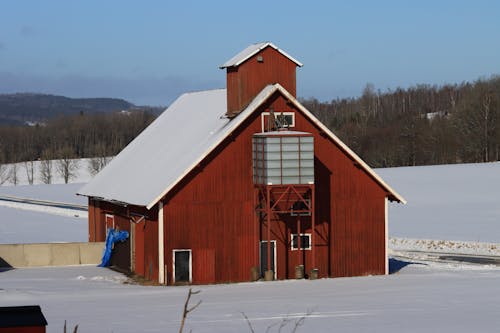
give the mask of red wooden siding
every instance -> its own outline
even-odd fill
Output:
[[[88,202],[88,241],[91,242],[95,242],[96,240],[96,232],[95,232],[97,220],[95,216],[96,210],[97,209],[95,200],[89,197]]]
[[[193,261],[193,283],[205,283],[239,281],[248,281],[251,267],[259,265],[259,241],[267,239],[267,233],[256,222],[253,207],[254,186],[252,180],[251,135],[261,130],[259,112],[242,125],[241,129],[227,140],[214,152],[166,198],[164,209],[166,247],[165,252],[168,280],[172,282],[172,249],[191,249]],[[316,264],[321,276],[346,276],[372,274],[383,274],[385,269],[385,192],[337,146],[296,110],[292,109],[282,97],[276,97],[270,102],[276,111],[294,111],[296,115],[294,130],[310,132],[315,136],[316,192],[316,227],[315,234]],[[311,250],[290,251],[290,234],[297,233],[295,216],[280,220],[275,216],[272,222],[272,239],[277,241],[277,270],[279,279],[292,278],[295,266],[305,261],[306,272],[311,269]],[[310,217],[302,217],[301,233],[312,233]],[[268,110],[269,105],[262,108],[261,112]]]
[[[133,223],[135,244],[135,257],[133,261],[135,264],[134,271],[137,275],[142,276],[149,280],[158,280],[158,234],[157,209],[148,210],[136,208],[133,212],[146,215],[148,217],[137,223]],[[134,220],[138,220],[141,218],[136,216]]]
[[[130,258],[131,260],[130,251],[130,237],[123,242],[118,242],[114,244],[113,253],[111,257],[110,264],[121,270],[128,272],[130,271]],[[130,233],[131,229],[127,208],[125,207],[113,207],[113,205],[105,204],[104,207],[105,220],[108,228],[109,219],[107,219],[106,214],[113,215],[114,224],[114,228],[118,230],[124,230]]]
[[[252,175],[252,154],[251,135],[260,130],[260,119],[255,115],[241,131],[227,140],[196,170],[172,193],[166,198],[164,211],[166,247],[165,251],[168,279],[172,281],[172,249],[191,249],[193,260],[193,283],[199,283],[242,281],[249,281],[251,266],[258,266],[258,230],[254,220],[254,191]],[[206,272],[199,277],[196,273],[196,267],[203,267]],[[213,280],[209,271],[213,271],[215,276]],[[199,257],[204,263],[196,263]]]
[[[114,249],[111,264],[122,270],[127,271],[131,268],[137,274],[144,277],[149,280],[158,280],[158,234],[157,209],[154,208],[148,211],[143,207],[130,206],[126,207],[93,199],[89,199],[89,241],[93,241],[98,242],[105,241],[106,214],[113,215],[115,222],[115,226],[122,230],[128,231],[130,235],[129,239],[123,243],[117,243]],[[136,221],[140,219],[140,215],[144,215],[147,217],[137,224],[132,222],[131,219]],[[132,236],[135,241],[133,254],[131,248],[130,240]],[[130,257],[134,254],[134,258]]]
[[[96,242],[101,242],[105,241],[106,235],[105,212],[102,207],[103,202],[90,198],[89,199],[89,212],[88,210],[89,218],[89,241]],[[112,211],[111,209],[107,211]]]
[[[193,275],[197,280],[204,281],[204,283],[213,283],[217,282],[216,278],[215,263],[215,249],[211,248],[207,248],[205,249],[198,249],[193,255],[192,261],[193,265]]]
[[[234,114],[239,112],[250,103],[250,102],[267,84],[279,83],[290,93],[296,97],[296,64],[271,47],[267,47],[237,67],[233,67],[227,68],[227,105],[229,114]],[[258,56],[263,57],[263,62],[256,61]]]
[[[329,232],[330,251],[326,255],[330,258],[317,258],[316,262],[330,262],[330,276],[351,276],[371,274],[385,274],[385,198],[387,194],[366,172],[362,170],[328,137],[320,133],[317,128],[298,113],[296,113],[296,127],[300,130],[313,133],[315,138],[316,228],[316,235],[322,229]],[[318,255],[325,251],[317,251]],[[324,236],[320,234],[317,240]],[[330,228],[326,228],[329,222]]]

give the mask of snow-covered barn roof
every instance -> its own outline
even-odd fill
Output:
[[[304,65],[292,57],[284,51],[276,46],[270,42],[264,42],[260,43],[253,44],[249,46],[227,61],[219,67],[221,69],[229,67],[233,67],[238,66],[260,51],[269,46],[273,48],[279,52],[297,65],[297,66],[301,67]]]
[[[95,178],[81,189],[77,194],[112,201],[116,201],[151,208],[227,137],[249,116],[270,97],[277,91],[291,102],[325,133],[380,185],[389,193],[389,197],[393,200],[405,203],[405,199],[388,185],[360,158],[287,91],[279,84],[272,84],[265,87],[239,115],[232,119],[226,118],[226,90],[222,89],[188,93],[182,95],[103,169]]]

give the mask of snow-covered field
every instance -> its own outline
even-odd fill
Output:
[[[278,332],[280,323],[284,320],[292,321],[280,332],[291,332],[295,321],[305,316],[304,324],[298,332],[475,332],[497,332],[500,324],[500,282],[500,269],[480,266],[431,264],[427,265],[408,265],[398,275],[311,280],[296,280],[203,286],[193,286],[202,292],[192,298],[192,305],[202,299],[201,305],[188,316],[185,332],[251,332],[241,313],[248,317],[256,332],[265,332],[268,326],[274,325],[269,332]],[[19,269],[0,273],[0,305],[40,304],[49,324],[47,332],[61,332],[66,319],[70,327],[79,324],[78,332],[178,332],[182,309],[188,291],[188,287],[151,287],[123,284],[124,276],[101,267],[77,267]]]
[[[500,267],[474,264],[442,263],[414,259],[391,260],[391,268],[398,272],[388,276],[292,281],[263,282],[194,287],[202,291],[192,301],[202,300],[202,304],[188,318],[186,331],[201,332],[251,332],[241,313],[248,316],[256,332],[263,332],[272,324],[271,332],[278,332],[280,323],[288,322],[282,332],[291,332],[294,322],[305,315],[304,325],[297,332],[482,332],[498,331],[500,323]],[[473,254],[500,255],[500,163],[473,164],[379,169],[375,171],[408,200],[408,205],[391,204],[389,210],[390,247],[395,250],[423,250]],[[0,273],[0,305],[40,304],[49,322],[48,332],[61,332],[66,319],[70,325],[79,324],[79,332],[169,332],[178,330],[183,303],[187,294],[187,287],[147,287],[125,283],[124,275],[102,268],[82,266],[77,267],[17,269]],[[49,209],[45,213],[30,211],[4,203],[0,208],[0,243],[43,241],[86,241],[86,219],[59,215]],[[81,204],[86,199],[73,196],[81,184],[0,187],[0,194]]]
[[[84,242],[88,241],[88,227],[86,218],[56,215],[51,212],[43,212],[0,206],[0,244],[31,243],[62,242]]]
[[[44,206],[0,200],[0,244],[25,243],[66,242],[83,242],[88,241],[87,213],[83,211],[53,207]],[[86,197],[75,196],[76,191],[84,184],[78,183],[70,184],[54,184],[48,185],[44,184],[34,185],[0,186],[0,196],[9,196],[58,202],[85,205],[87,201]]]
[[[84,242],[88,240],[87,213],[80,211],[55,207],[51,207],[0,200],[0,244],[54,242]],[[89,159],[81,159],[76,161],[78,169],[70,184],[64,184],[64,180],[55,170],[56,161],[53,161],[54,167],[52,184],[42,184],[40,176],[40,161],[34,161],[34,185],[28,185],[26,170],[23,163],[17,163],[17,174],[18,182],[15,186],[9,179],[0,188],[0,197],[6,196],[51,201],[65,203],[83,205],[87,204],[87,198],[76,195],[77,190],[92,178],[88,167]],[[14,168],[12,164],[6,166],[7,173]]]
[[[402,237],[420,239],[456,240],[500,243],[500,162],[493,163],[466,164],[376,169],[375,171],[389,184],[408,200],[407,205],[390,204],[389,209],[389,229],[391,237]]]

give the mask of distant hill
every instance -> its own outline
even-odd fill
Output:
[[[136,108],[135,105],[122,99],[110,98],[70,98],[62,96],[30,93],[18,93],[14,94],[0,94],[0,124],[24,124],[28,122],[37,122],[49,119],[63,114],[68,115],[82,113],[114,112]]]

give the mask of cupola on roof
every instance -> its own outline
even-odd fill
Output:
[[[302,66],[302,64],[271,42],[251,44],[219,67],[226,70],[227,90],[227,117],[232,118],[241,112],[264,87],[277,83],[281,85],[296,98],[296,68]]]

